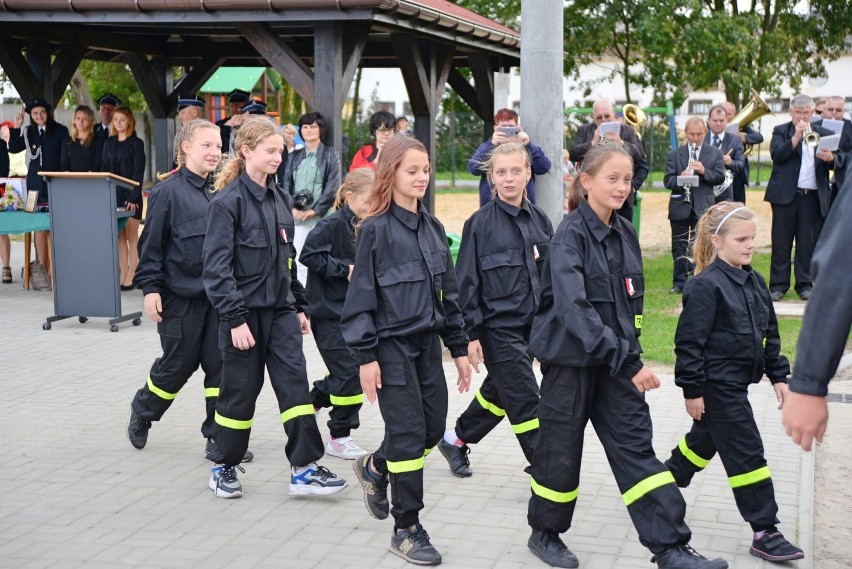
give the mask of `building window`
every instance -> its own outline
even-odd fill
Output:
[[[395,110],[395,105],[393,101],[376,101],[372,112],[385,111],[394,114]]]
[[[710,110],[713,105],[712,100],[700,99],[690,100],[688,107],[688,113],[691,115],[708,115]]]
[[[780,99],[778,98],[771,99],[767,99],[766,102],[770,109],[774,113],[781,113],[788,112],[790,107],[790,98],[784,98]]]

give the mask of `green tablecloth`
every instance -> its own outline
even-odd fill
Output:
[[[50,218],[49,213],[40,212],[34,213],[30,213],[23,211],[2,211],[0,214],[0,234],[21,234],[36,231],[50,231]]]

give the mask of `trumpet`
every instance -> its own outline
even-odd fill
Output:
[[[813,131],[810,122],[807,122],[805,128],[803,132],[803,137],[805,144],[809,147],[816,147],[819,143],[821,138],[818,132]]]

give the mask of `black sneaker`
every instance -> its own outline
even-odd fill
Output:
[[[377,476],[372,470],[370,466],[372,454],[368,454],[360,457],[353,461],[353,470],[361,485],[364,492],[364,500],[367,508],[372,517],[381,520],[386,519],[389,514],[389,504],[387,496],[387,491],[389,479],[387,473],[383,476]]]
[[[791,544],[777,529],[766,533],[761,539],[754,539],[749,551],[751,555],[773,562],[790,561],[804,558],[803,550]]]
[[[562,568],[575,568],[579,567],[579,562],[577,558],[567,547],[557,534],[551,532],[538,530],[534,529],[528,541],[528,548],[540,559],[549,565]]]
[[[442,560],[441,554],[432,546],[428,534],[419,523],[409,527],[394,531],[389,549],[393,553],[401,557],[411,563],[421,565],[437,565],[441,564]]]
[[[660,553],[656,554],[650,561],[657,564],[660,569],[728,569],[728,564],[724,559],[718,558],[711,560],[707,559],[695,551],[692,547],[687,544],[681,544],[671,547]]]
[[[770,296],[772,301],[780,301],[784,298],[785,294],[784,292],[780,291],[771,291]]]
[[[451,470],[452,474],[458,477],[472,477],[472,471],[468,457],[471,449],[466,445],[459,446],[448,443],[442,438],[438,444],[438,449],[448,462]]]
[[[220,463],[224,458],[217,446],[214,439],[208,437],[205,448],[205,458],[215,463]],[[247,449],[241,462],[246,463],[251,462],[255,455],[249,450]]]
[[[131,414],[127,429],[128,438],[132,445],[137,449],[143,449],[146,445],[149,431],[152,425],[151,421],[141,419],[131,406]]]

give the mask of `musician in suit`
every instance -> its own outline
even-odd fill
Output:
[[[750,163],[747,157],[744,157],[744,166],[741,172],[734,175],[733,190],[733,201],[746,203],[746,188],[749,184],[750,176]],[[749,125],[740,127],[738,135],[743,143],[744,150],[750,146],[762,144],[764,140],[763,135]],[[736,115],[736,109],[733,104],[728,101],[722,104],[725,110],[727,123],[730,124],[732,120]]]
[[[814,112],[814,102],[809,96],[801,94],[791,98],[789,113],[792,121],[774,127],[769,150],[774,164],[763,200],[771,203],[772,213],[771,239],[772,243],[769,289],[772,300],[781,300],[790,286],[791,253],[794,240],[796,246],[794,263],[796,290],[802,300],[808,300],[812,286],[810,270],[811,259],[822,221],[830,206],[829,163],[833,158],[832,153],[806,144],[804,131],[808,126],[822,137],[833,133],[810,121]]]
[[[830,161],[834,175],[834,179],[831,185],[831,203],[833,204],[837,196],[838,188],[843,187],[843,185],[849,161],[852,160],[852,122],[845,118],[845,98],[838,96],[834,96],[827,99],[824,109],[823,116],[823,120],[828,119],[843,121],[839,146],[837,151],[833,152],[832,160]]]
[[[688,258],[691,254],[689,244],[698,220],[705,211],[716,202],[712,187],[723,182],[725,178],[725,167],[722,152],[711,144],[705,142],[707,130],[704,120],[699,117],[692,117],[686,121],[685,130],[687,143],[669,153],[666,163],[664,182],[664,186],[672,192],[670,197],[668,218],[672,228],[672,255],[674,263],[672,294],[681,294],[686,281],[694,266]],[[677,176],[697,175],[699,181],[698,186],[689,188],[688,193],[685,188],[677,184]]]
[[[634,168],[631,194],[624,203],[618,214],[628,221],[632,222],[636,193],[641,187],[649,173],[649,169],[643,143],[639,140],[632,126],[625,124],[621,124],[618,134],[608,134],[608,140],[614,143],[621,144],[633,159]],[[589,149],[600,142],[601,138],[599,126],[604,123],[618,121],[612,103],[604,98],[595,102],[593,106],[592,122],[580,127],[575,135],[570,153],[578,167]]]
[[[716,197],[716,203],[727,200],[733,200],[733,178],[743,173],[745,161],[742,139],[737,135],[726,132],[727,123],[726,111],[722,105],[716,105],[709,111],[708,120],[709,131],[704,141],[705,144],[709,144],[720,150],[723,154],[723,160],[726,170],[732,175],[726,179],[731,181],[723,193]]]
[[[98,99],[100,122],[94,126],[93,130],[95,137],[106,140],[110,135],[111,125],[114,113],[117,107],[121,106],[121,100],[116,96],[110,93],[106,93]]]

